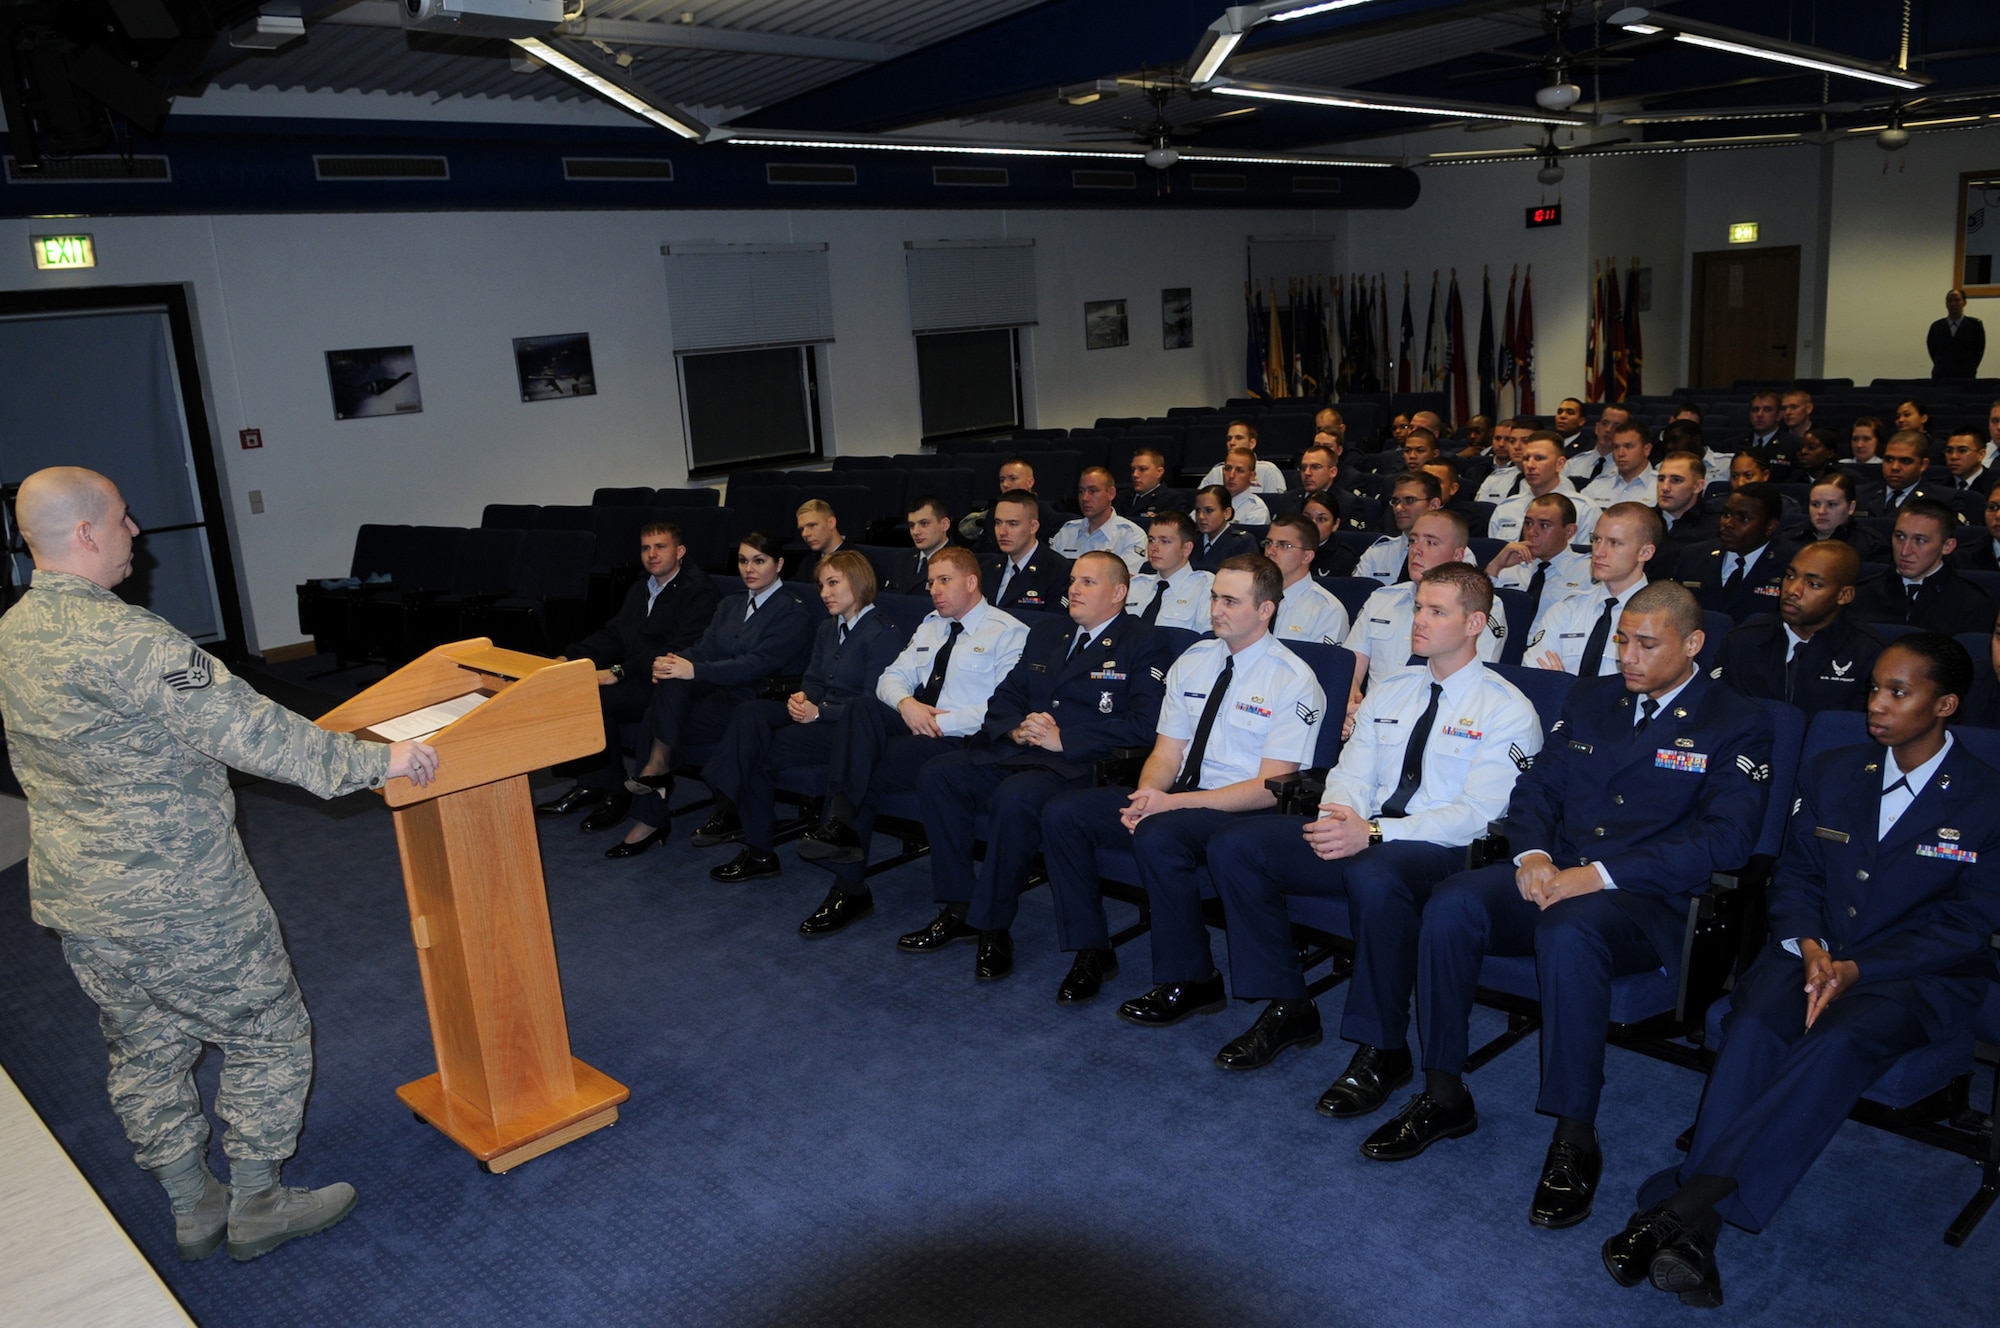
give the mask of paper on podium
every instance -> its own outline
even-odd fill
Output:
[[[421,708],[393,718],[377,722],[369,726],[370,731],[391,743],[414,739],[426,740],[491,698],[481,692],[473,691],[461,696]]]

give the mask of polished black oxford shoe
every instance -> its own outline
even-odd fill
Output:
[[[1564,1229],[1584,1221],[1590,1214],[1603,1167],[1602,1151],[1595,1145],[1584,1147],[1559,1139],[1551,1143],[1531,1205],[1529,1219],[1532,1224],[1550,1229]]]
[[[1115,951],[1110,949],[1079,951],[1067,975],[1059,986],[1056,997],[1057,1003],[1066,1005],[1086,1002],[1099,995],[1105,979],[1117,974],[1119,967]]]
[[[960,941],[977,940],[980,933],[966,924],[964,920],[947,907],[925,928],[899,936],[896,945],[901,952],[921,954],[936,952]]]
[[[614,828],[630,816],[631,796],[621,791],[601,795],[597,806],[581,821],[580,830],[586,833],[595,833]]]
[[[1478,1124],[1475,1106],[1469,1091],[1453,1104],[1446,1105],[1426,1091],[1414,1096],[1399,1114],[1371,1135],[1359,1148],[1366,1157],[1381,1161],[1400,1161],[1414,1158],[1440,1139],[1460,1137],[1475,1132]]]
[[[982,981],[994,981],[1008,976],[1013,971],[1013,950],[1010,932],[1003,930],[983,930],[978,933],[978,946],[975,965],[975,979]]]
[[[690,842],[696,847],[711,847],[733,842],[740,838],[743,828],[740,819],[735,813],[716,810],[694,831]]]
[[[668,828],[664,826],[652,830],[646,835],[635,841],[618,843],[606,850],[604,856],[609,859],[622,859],[635,857],[645,852],[656,843],[664,842]]]
[[[847,822],[836,817],[831,817],[800,837],[798,849],[799,855],[804,860],[843,864],[861,863],[866,860],[866,852],[858,834]]]
[[[1199,982],[1160,984],[1142,996],[1125,1002],[1119,1007],[1118,1016],[1131,1022],[1156,1027],[1174,1024],[1194,1013],[1215,1014],[1226,1008],[1227,1000],[1223,978],[1218,972]]]
[[[1214,1059],[1220,1068],[1247,1071],[1267,1066],[1284,1050],[1293,1046],[1309,1047],[1318,1044],[1323,1036],[1320,1018],[1315,1003],[1308,997],[1303,1000],[1271,1000],[1251,1028],[1224,1046]]]
[[[1652,1209],[1633,1213],[1622,1231],[1606,1240],[1601,1248],[1602,1259],[1608,1272],[1621,1286],[1634,1287],[1649,1279],[1653,1258],[1666,1245],[1679,1238],[1687,1229],[1687,1224],[1675,1213],[1662,1205]]]
[[[709,873],[712,880],[728,884],[779,876],[783,870],[775,853],[746,847],[730,862],[711,869]]]
[[[549,816],[563,816],[572,814],[587,807],[594,807],[602,801],[605,795],[601,790],[587,789],[580,785],[576,785],[555,799],[537,804],[535,809],[538,814]]]
[[[1649,1271],[1650,1279],[1656,1288],[1676,1294],[1683,1305],[1696,1308],[1718,1308],[1724,1303],[1720,1275],[1714,1252],[1716,1231],[1693,1225],[1661,1247],[1651,1260]]]
[[[1407,1045],[1390,1051],[1362,1044],[1357,1049],[1345,1071],[1322,1095],[1315,1106],[1318,1113],[1332,1118],[1345,1119],[1372,1114],[1386,1102],[1390,1094],[1414,1078],[1412,1057]]]
[[[866,889],[851,892],[837,886],[831,889],[816,911],[800,924],[799,931],[802,936],[813,937],[829,935],[842,929],[851,923],[873,912],[872,893]]]

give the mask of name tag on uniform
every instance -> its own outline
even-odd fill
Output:
[[[1668,749],[1656,749],[1655,758],[1656,768],[1699,774],[1705,774],[1708,758],[1706,754]]]
[[[1373,722],[1380,724],[1384,724],[1395,725],[1400,723],[1399,719],[1395,717],[1383,716],[1376,716]]]
[[[1574,740],[1568,742],[1569,749],[1588,755],[1594,753],[1594,745]]]
[[[1046,673],[1047,669],[1045,665],[1037,663],[1029,663],[1030,672],[1041,673]]]
[[[1941,843],[1935,845],[1919,844],[1916,849],[1917,855],[1972,864],[1977,862],[1978,856],[1976,851],[1965,849],[1953,844]]]
[[[928,653],[932,648],[931,646],[925,645],[923,646],[915,647],[915,653]]]
[[[1208,694],[1207,692],[1184,691],[1183,698],[1200,699],[1205,700]]]
[[[1850,836],[1848,832],[1844,832],[1824,827],[1816,826],[1814,830],[1815,837],[1842,844],[1850,842]]]
[[[1390,619],[1376,618],[1371,617],[1368,621],[1372,624],[1385,625],[1389,625]]]

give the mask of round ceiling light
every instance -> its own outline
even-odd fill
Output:
[[[1578,85],[1566,81],[1549,84],[1537,90],[1535,94],[1535,101],[1541,108],[1551,111],[1565,111],[1581,100],[1582,90]]]
[[[1143,159],[1146,165],[1157,170],[1165,170],[1170,168],[1180,160],[1180,155],[1176,149],[1170,146],[1159,145],[1149,148],[1144,154]]]
[[[1551,160],[1538,171],[1537,178],[1540,183],[1547,186],[1552,186],[1560,183],[1565,177],[1564,168],[1558,163]]]

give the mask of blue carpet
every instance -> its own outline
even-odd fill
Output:
[[[1533,1113],[1537,1056],[1521,1046],[1472,1078],[1483,1127],[1402,1166],[1366,1162],[1355,1149],[1370,1125],[1328,1122],[1310,1108],[1348,1055],[1336,1039],[1252,1075],[1224,1074],[1209,1058],[1251,1019],[1249,1006],[1156,1032],[1117,1022],[1113,1002],[1146,987],[1145,941],[1129,946],[1111,997],[1071,1011],[1052,1003],[1062,971],[1045,890],[1030,893],[1016,929],[1017,974],[1001,984],[975,985],[969,946],[929,959],[895,954],[892,936],[930,918],[927,863],[877,878],[878,914],[837,937],[806,943],[793,932],[827,883],[786,848],[783,879],[726,889],[705,878],[731,851],[675,847],[615,865],[570,820],[544,826],[544,855],[575,1053],[632,1088],[621,1123],[497,1178],[400,1108],[393,1089],[434,1069],[388,815],[370,794],[330,803],[261,783],[241,794],[245,840],[281,916],[316,1028],[319,1071],[291,1183],[355,1182],[362,1204],[345,1226],[247,1265],[177,1263],[161,1193],[136,1167],[104,1097],[102,1041],[52,937],[27,921],[24,867],[0,873],[0,1060],[195,1318],[206,1326],[282,1324],[1493,1324],[1688,1323],[1690,1313],[1652,1289],[1620,1290],[1600,1269],[1598,1243],[1621,1226],[1640,1179],[1669,1160],[1701,1089],[1694,1074],[1614,1049],[1601,1124],[1608,1155],[1606,1195],[1589,1224],[1562,1234],[1531,1229],[1524,1212],[1551,1126]],[[1728,1231],[1721,1250],[1728,1305],[1712,1322],[1970,1325],[1995,1322],[2000,1216],[1956,1252],[1940,1236],[1977,1181],[1971,1162],[1850,1124],[1765,1236]],[[1329,1027],[1338,1020],[1339,991],[1320,1002]],[[217,1057],[201,1067],[211,1099]]]

